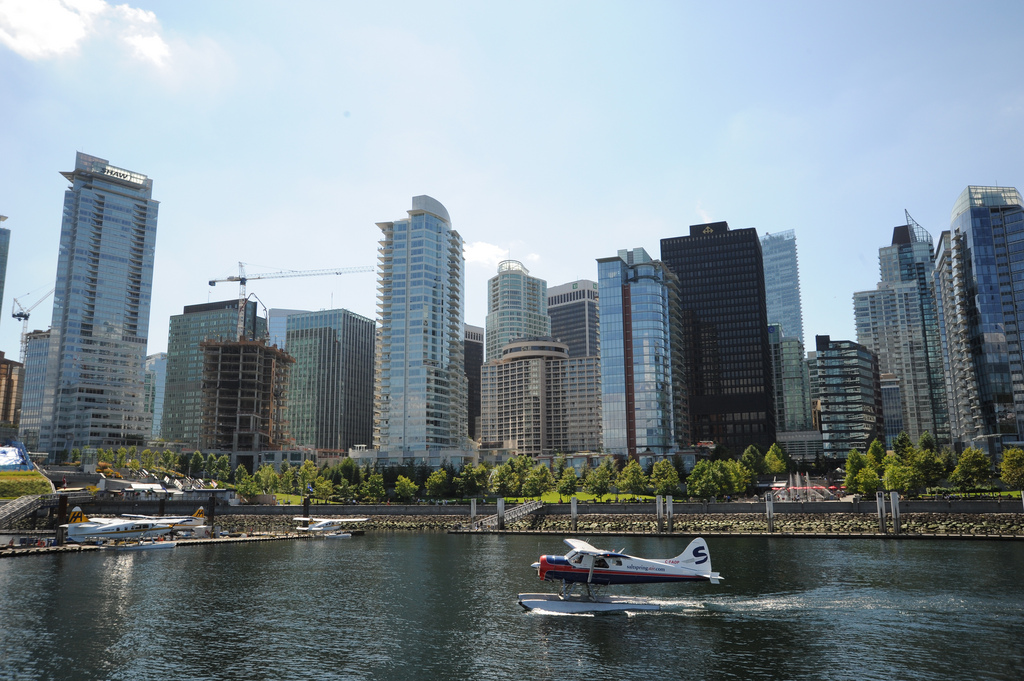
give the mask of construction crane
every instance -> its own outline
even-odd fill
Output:
[[[55,292],[55,288],[52,288],[38,300],[27,308],[23,307],[17,298],[13,299],[12,312],[12,317],[22,321],[23,327],[21,338],[20,362],[24,364],[27,354],[27,345],[28,323],[31,311],[47,299],[51,295]]]
[[[220,282],[239,282],[239,295],[237,329],[237,337],[241,340],[244,335],[245,305],[247,299],[246,284],[248,280],[279,278],[306,277],[312,276],[335,275],[375,271],[375,267],[369,266],[297,271],[288,270],[251,276],[247,276],[245,272],[245,263],[239,262],[239,275],[220,279],[209,280],[209,286],[214,286]]]

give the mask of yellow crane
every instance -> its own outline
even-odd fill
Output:
[[[245,270],[245,263],[239,262],[239,276],[230,276],[226,278],[209,280],[210,287],[222,282],[239,282],[239,295],[237,329],[237,337],[241,340],[244,334],[245,304],[247,299],[246,286],[248,280],[279,278],[305,277],[314,276],[337,275],[375,271],[374,267],[368,266],[296,271],[297,270],[285,270],[276,272],[247,276]]]

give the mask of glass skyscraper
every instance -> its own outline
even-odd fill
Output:
[[[146,354],[158,212],[158,202],[152,199],[153,181],[140,173],[111,166],[108,161],[78,152],[74,171],[60,173],[73,185],[65,193],[44,398],[40,448],[52,454],[77,448],[143,445],[151,432],[150,418],[144,407],[143,364]]]
[[[4,292],[10,244],[10,230],[4,228],[0,228],[0,303],[2,303]],[[0,216],[0,222],[6,219],[5,216]]]
[[[858,342],[871,349],[877,355],[881,374],[895,374],[898,379],[902,413],[899,419],[887,414],[887,424],[901,423],[913,442],[917,442],[923,432],[928,431],[940,446],[950,443],[937,309],[933,289],[932,236],[906,213],[907,224],[894,228],[891,245],[879,249],[881,279],[875,290],[853,293]],[[886,438],[893,439],[899,432],[890,432],[887,425]]]
[[[373,321],[344,309],[288,314],[286,332],[288,353],[296,360],[289,373],[288,406],[289,431],[296,444],[316,447],[319,453],[344,455],[351,446],[372,444],[374,347],[375,325]]]
[[[158,439],[162,437],[161,433],[164,397],[167,368],[167,352],[147,356],[145,363],[145,376],[144,380],[145,392],[145,407],[151,418],[152,424],[151,439]]]
[[[502,357],[502,349],[509,343],[522,337],[545,337],[550,335],[550,320],[547,309],[547,286],[545,281],[529,275],[529,271],[519,261],[507,260],[498,264],[498,274],[488,281],[488,313],[485,320],[485,362]]]
[[[415,196],[405,219],[376,224],[383,231],[378,250],[378,301],[379,323],[376,357],[374,404],[374,446],[384,453],[402,456],[406,453],[439,462],[444,450],[463,449],[468,441],[467,390],[463,351],[464,315],[464,262],[462,237],[452,228],[448,212],[440,202],[428,196]]]
[[[877,358],[871,350],[860,344],[845,340],[832,340],[827,334],[816,337],[816,360],[821,408],[821,425],[824,455],[829,458],[846,458],[852,448],[864,454],[873,440],[884,437],[883,400]]]
[[[691,226],[689,236],[661,239],[661,257],[679,279],[680,298],[686,367],[685,371],[692,435],[696,441],[711,441],[725,446],[737,457],[748,445],[756,445],[764,452],[775,442],[776,430],[771,354],[768,333],[764,272],[760,242],[754,229],[730,230],[726,221]]]
[[[769,325],[769,340],[772,351],[773,381],[777,428],[777,432],[796,432],[811,430],[811,405],[809,372],[802,341],[794,337],[784,337],[782,326],[778,323]]]
[[[950,229],[942,234],[935,252],[935,290],[938,298],[940,335],[946,367],[945,375],[951,439],[955,448],[979,447],[998,457],[1005,442],[1021,440],[1024,435],[1024,368],[1022,361],[1020,328],[1024,323],[1024,201],[1016,188],[969,186],[959,196],[952,209]]]
[[[617,256],[597,260],[600,307],[601,350],[601,401],[604,448],[613,454],[636,458],[648,450],[656,454],[670,454],[676,446],[690,445],[690,432],[685,419],[683,381],[674,380],[679,363],[677,282],[666,264],[651,259],[643,248],[620,250]]]
[[[796,240],[794,230],[790,230],[771,234],[766,234],[760,238],[763,260],[767,314],[768,322],[782,324],[783,337],[803,339],[802,306]]]
[[[477,440],[480,432],[481,402],[481,372],[484,354],[484,328],[467,324],[465,328],[464,343],[464,360],[468,386],[468,430],[470,439]]]

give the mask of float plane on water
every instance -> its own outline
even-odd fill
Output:
[[[584,541],[573,539],[564,540],[571,549],[565,556],[543,555],[533,566],[542,580],[562,582],[558,594],[529,593],[519,594],[519,603],[527,610],[539,610],[562,613],[583,613],[646,610],[657,610],[661,607],[644,599],[616,596],[598,596],[593,593],[592,587],[623,584],[706,581],[716,584],[722,579],[719,573],[712,571],[709,551],[704,538],[697,538],[692,541],[680,555],[667,559],[646,559],[596,548]],[[573,595],[573,586],[584,585],[585,591]]]
[[[312,534],[320,533],[327,538],[350,538],[352,533],[338,531],[343,524],[366,522],[369,518],[324,518],[302,517],[295,517],[294,520],[301,524],[296,529],[302,532],[308,532]]]
[[[93,539],[111,539],[120,540],[147,537],[151,538],[169,533],[173,528],[169,523],[152,520],[118,518],[110,519],[100,519],[90,520],[82,511],[80,507],[75,507],[70,514],[68,524],[59,526],[67,530],[66,536],[69,541],[80,543]]]
[[[145,515],[125,514],[121,517],[142,520],[150,520],[158,522],[162,524],[170,524],[173,530],[177,530],[197,527],[205,525],[206,521],[204,507],[200,506],[195,513],[190,516],[155,516]]]

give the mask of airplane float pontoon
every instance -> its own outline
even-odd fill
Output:
[[[722,579],[719,573],[712,571],[709,551],[704,538],[697,538],[692,541],[680,555],[667,559],[647,559],[599,549],[581,540],[571,539],[563,540],[572,548],[565,556],[543,555],[533,566],[542,580],[562,582],[558,594],[532,593],[519,594],[519,604],[527,610],[539,610],[561,613],[582,613],[651,610],[658,610],[661,606],[646,599],[620,596],[601,596],[594,593],[594,588],[617,584],[633,584],[704,581],[716,584]],[[575,586],[580,586],[579,593],[572,593]]]
[[[295,517],[294,520],[300,524],[295,530],[312,534],[317,534],[321,533],[326,538],[350,538],[352,533],[340,531],[341,526],[348,523],[356,523],[365,522],[369,520],[368,518],[329,518]]]

